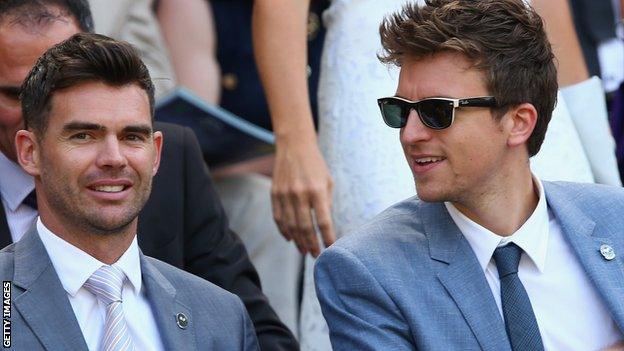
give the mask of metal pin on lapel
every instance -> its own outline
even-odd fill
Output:
[[[604,259],[609,261],[614,259],[616,256],[616,255],[613,248],[610,245],[604,244],[602,245],[601,245],[599,250]]]
[[[187,316],[183,313],[178,313],[176,316],[176,322],[179,328],[184,329],[186,329],[188,325],[188,320]]]

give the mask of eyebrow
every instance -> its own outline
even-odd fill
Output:
[[[67,132],[85,130],[102,131],[106,131],[107,129],[105,126],[98,124],[86,122],[69,122],[63,126],[63,131]],[[149,135],[153,133],[152,127],[148,125],[139,125],[130,125],[123,128],[122,133],[137,133],[147,135]]]
[[[103,131],[107,128],[103,126],[98,124],[85,122],[69,122],[63,126],[63,131],[69,132],[73,131],[82,130],[92,130]]]
[[[151,135],[153,132],[152,127],[148,125],[129,125],[131,126],[126,126],[123,130],[124,133],[137,133],[147,135]]]

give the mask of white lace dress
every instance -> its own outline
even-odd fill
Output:
[[[384,15],[399,9],[406,0],[334,0],[323,17],[327,30],[321,68],[319,88],[319,133],[320,147],[335,182],[333,198],[333,219],[338,237],[344,235],[392,204],[415,194],[413,179],[400,145],[398,130],[387,127],[382,121],[376,102],[377,98],[395,94],[398,81],[398,69],[385,66],[375,56],[381,49],[378,29]],[[588,162],[563,100],[559,99],[558,106],[553,116],[542,150],[531,162],[533,171],[542,179],[555,180],[593,181]],[[331,350],[326,322],[323,318],[314,288],[313,275],[314,260],[308,255],[305,262],[303,296],[300,320],[300,342],[302,351]]]
[[[400,145],[398,130],[387,127],[382,120],[376,100],[381,97],[395,95],[398,81],[398,69],[381,64],[376,56],[381,50],[379,26],[385,14],[397,11],[405,0],[334,0],[323,16],[327,29],[321,67],[319,89],[319,139],[320,147],[335,182],[332,213],[337,236],[342,236],[391,205],[415,194],[413,179]],[[323,318],[313,285],[313,261],[308,254],[305,262],[304,287],[300,325],[301,350],[331,350],[326,323]]]

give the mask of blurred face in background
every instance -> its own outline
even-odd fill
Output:
[[[0,20],[0,150],[8,159],[17,162],[14,144],[15,134],[23,125],[19,95],[21,85],[38,58],[49,48],[79,32],[79,27],[72,18],[62,17],[52,20],[48,23],[32,27],[27,27],[20,23],[14,23],[10,15]]]

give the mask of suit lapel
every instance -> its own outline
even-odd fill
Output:
[[[12,243],[12,239],[7,220],[6,215],[4,208],[4,205],[3,205],[0,200],[0,248],[4,248]]]
[[[429,245],[431,259],[447,264],[438,271],[438,278],[456,304],[483,350],[510,350],[509,342],[504,328],[504,324],[499,312],[484,274],[469,244],[463,237],[460,231],[454,223],[442,203],[421,203],[421,212]]]
[[[141,269],[146,295],[152,307],[162,340],[167,350],[197,350],[194,326],[194,319],[190,309],[186,306],[178,299],[176,289],[142,253],[141,255]],[[187,318],[188,324],[184,330],[178,326],[176,316],[182,312]],[[202,347],[208,347],[208,345],[202,345]]]
[[[616,247],[615,238],[621,238],[622,233],[616,233],[613,229],[603,226],[599,226],[584,212],[576,205],[578,201],[562,187],[548,182],[544,182],[548,205],[557,219],[564,235],[592,283],[603,299],[618,327],[624,334],[624,283],[624,269],[621,255],[610,261],[603,258],[600,252],[600,247],[604,244]],[[621,253],[616,250],[616,254]]]
[[[15,246],[14,261],[15,266],[13,282],[19,292],[14,301],[14,306],[29,327],[47,350],[88,350],[87,346],[64,289],[52,265],[46,250],[33,226]]]

